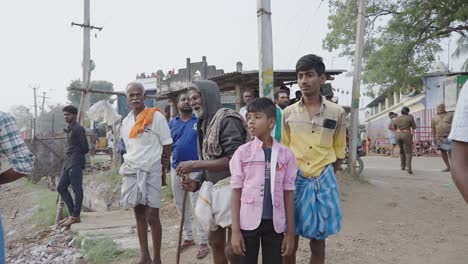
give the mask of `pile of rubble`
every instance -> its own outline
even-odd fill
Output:
[[[81,264],[85,262],[79,248],[77,247],[76,236],[70,230],[60,229],[48,229],[10,244],[9,248],[7,250],[6,263],[17,264],[21,264],[25,263],[32,264],[64,264]]]

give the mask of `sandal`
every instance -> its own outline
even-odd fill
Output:
[[[69,217],[70,216],[68,216],[64,218],[59,221],[58,224],[61,225],[68,221]]]
[[[72,224],[79,223],[81,222],[79,217],[69,217],[67,221],[65,223],[61,224],[66,227],[70,227]]]
[[[196,258],[198,259],[202,259],[206,257],[208,255],[209,251],[209,247],[205,244],[200,244],[200,246],[197,253]]]
[[[181,251],[182,251],[192,246],[196,245],[196,242],[195,244],[194,240],[184,240],[182,243],[180,249],[181,247]]]

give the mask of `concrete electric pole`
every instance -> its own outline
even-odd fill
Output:
[[[364,46],[365,22],[365,18],[366,4],[365,0],[358,0],[358,14],[356,36],[356,46],[354,62],[354,69],[352,91],[351,114],[350,140],[349,157],[349,163],[350,172],[353,177],[357,177],[356,172],[357,146],[359,118],[360,87],[361,81],[362,61]]]
[[[90,42],[90,33],[91,29],[97,29],[100,31],[104,28],[91,26],[90,21],[90,0],[84,0],[84,23],[80,24],[72,22],[72,26],[79,26],[83,28],[83,46],[82,77],[82,85],[83,89],[89,89],[91,68]],[[82,101],[80,104],[79,110],[80,110],[78,118],[83,126],[86,112],[90,107],[90,91],[82,91]],[[89,126],[89,124],[86,125]]]
[[[35,86],[33,87],[34,103],[34,110],[33,125],[32,132],[33,130],[32,136],[33,140],[35,139],[36,135],[36,130],[37,112],[37,93],[36,93],[38,88]]]
[[[273,58],[272,30],[271,15],[271,7],[270,0],[257,0],[257,10],[259,54],[259,87],[260,97],[267,97],[274,100],[274,81]]]

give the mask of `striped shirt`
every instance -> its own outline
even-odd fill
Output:
[[[34,158],[32,154],[29,150],[24,141],[20,136],[19,132],[16,125],[15,119],[10,115],[4,112],[0,112],[0,154],[6,156],[8,160],[14,171],[24,174],[28,174],[32,173],[33,169],[33,164]]]

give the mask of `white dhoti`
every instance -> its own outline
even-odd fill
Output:
[[[126,174],[128,173],[123,173],[123,180],[121,190],[121,203],[126,208],[132,208],[138,205],[146,205],[152,208],[160,208],[161,204],[162,170],[162,166],[160,162],[156,162],[149,171],[144,171],[137,168],[136,173]]]
[[[232,222],[231,217],[231,197],[230,176],[214,184],[211,182],[205,181],[200,189],[195,211],[196,216],[201,226],[208,232],[217,230],[219,226],[223,228],[231,226]]]

